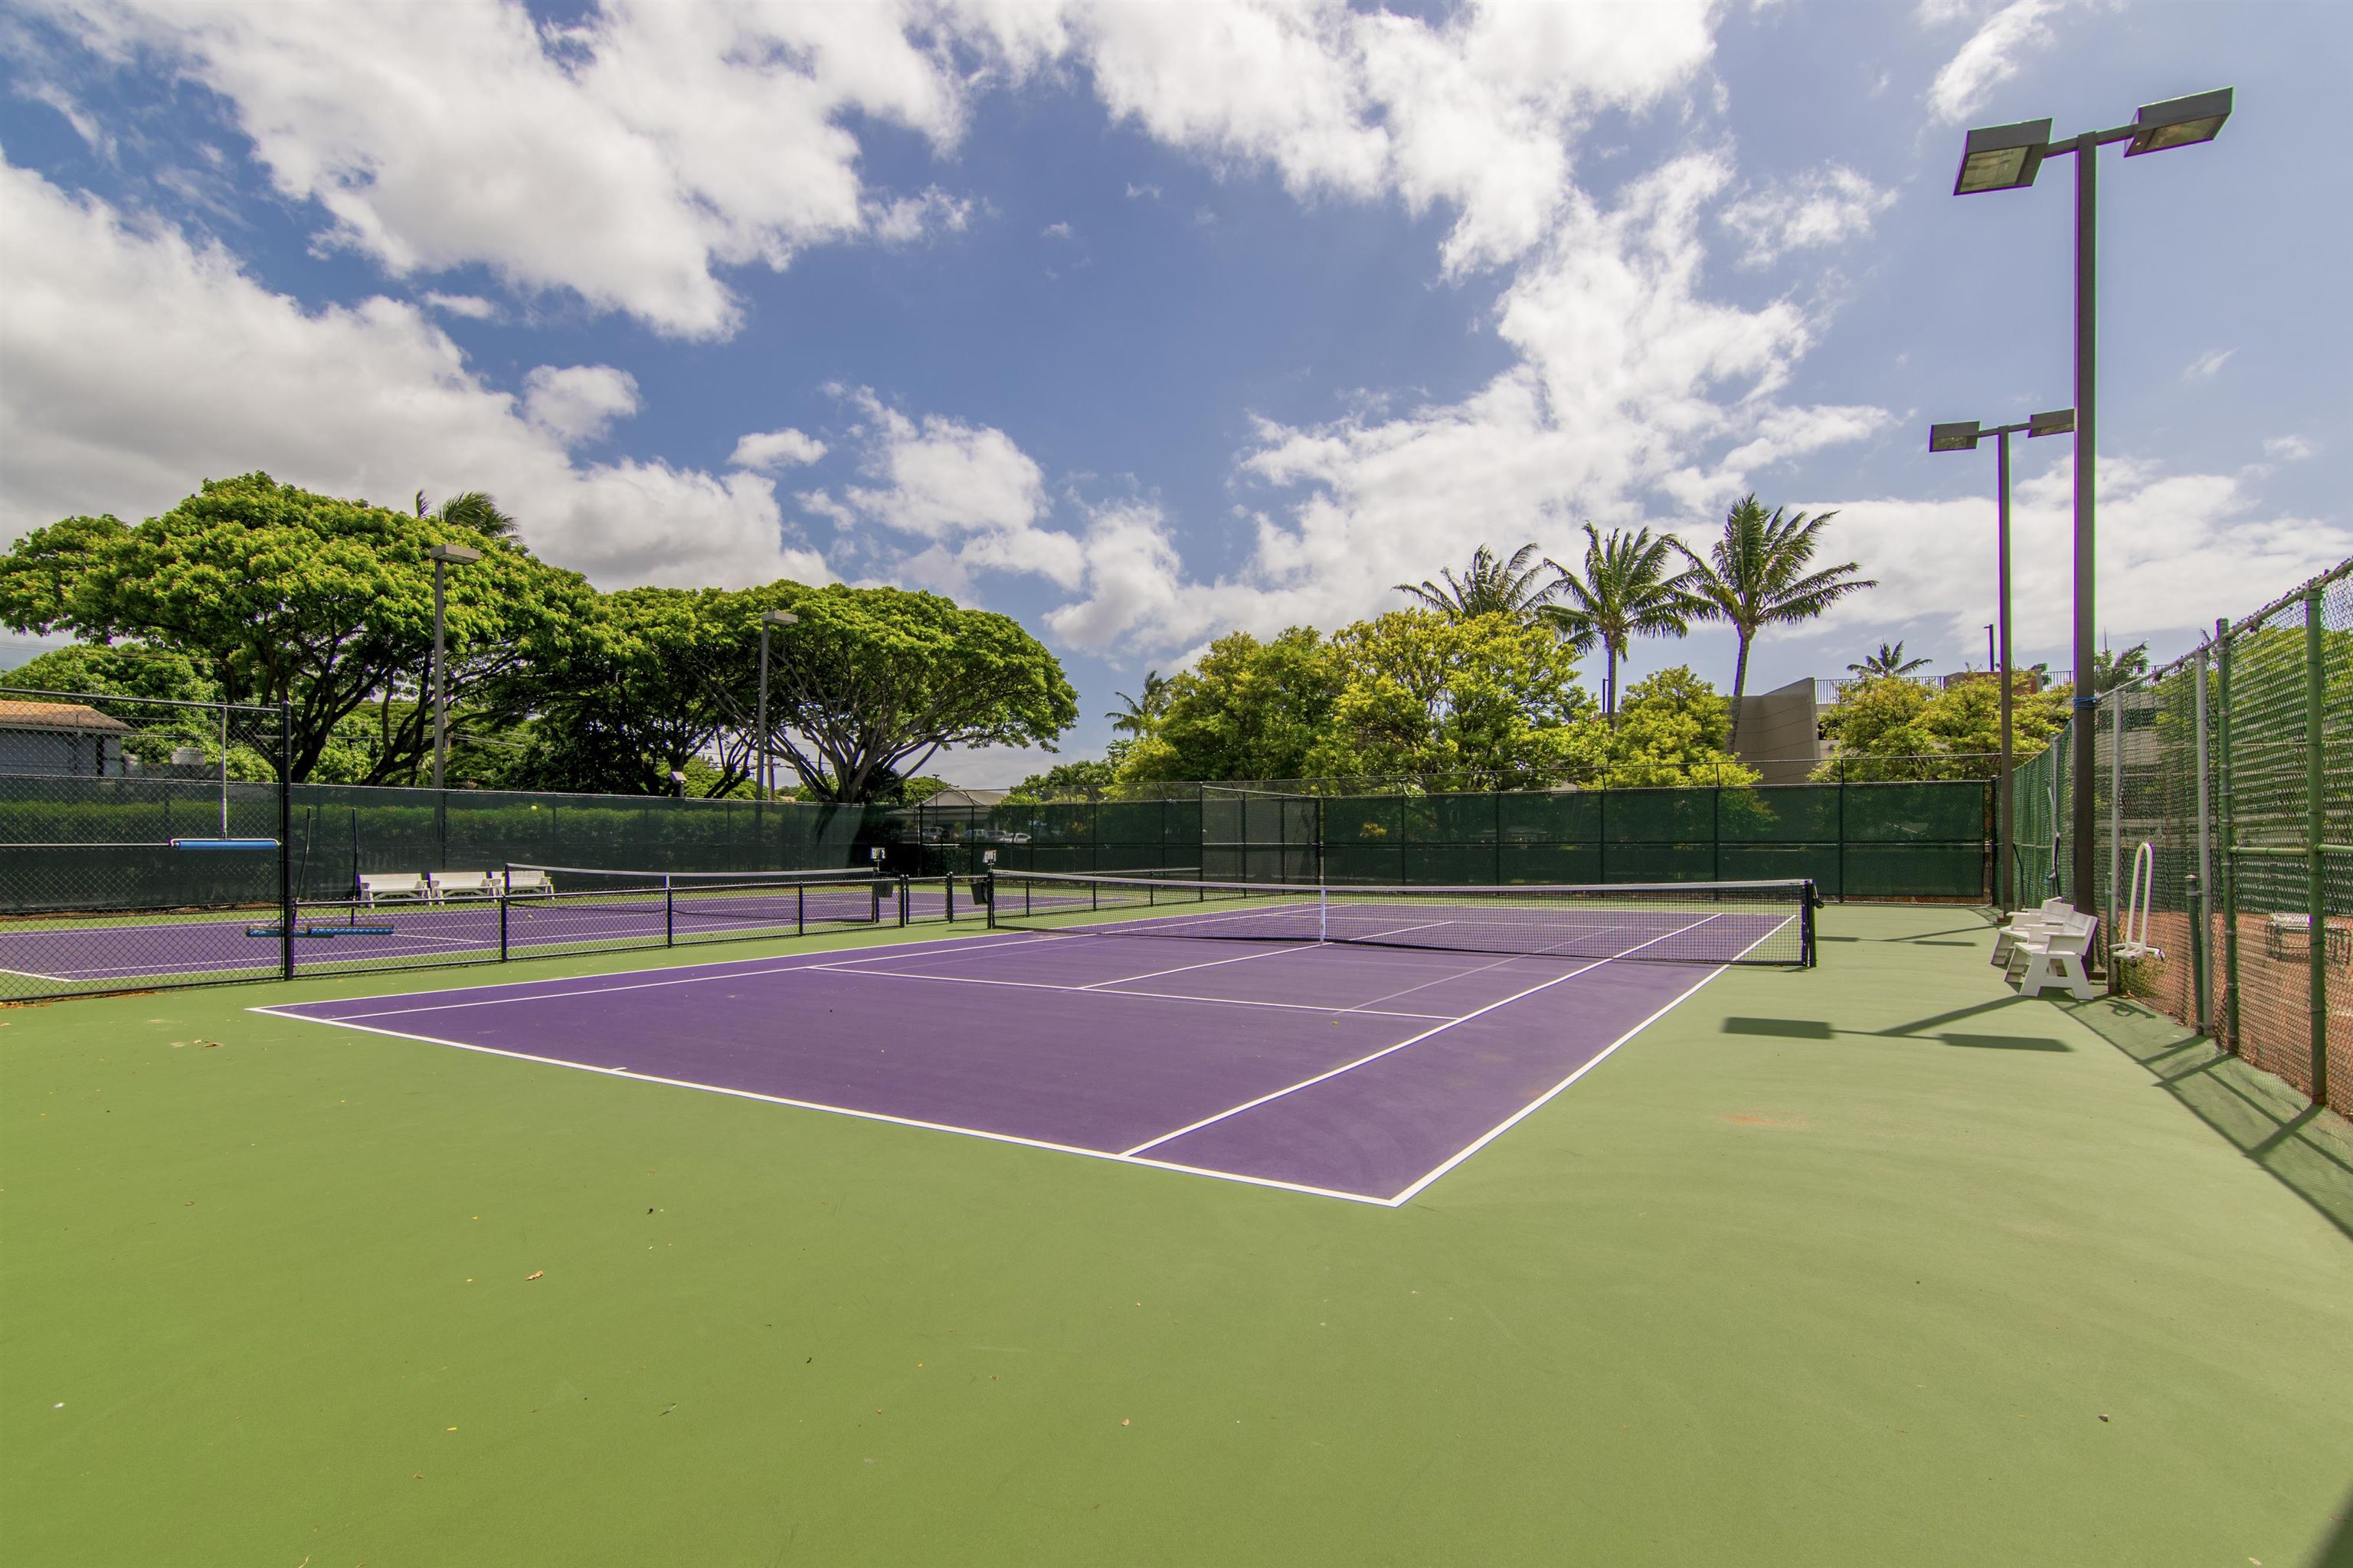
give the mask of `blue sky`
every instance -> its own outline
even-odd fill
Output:
[[[2353,194],[2335,128],[2353,19],[2346,6],[1974,3],[1372,9],[1297,5],[689,6],[17,4],[0,11],[0,539],[79,511],[150,516],[208,477],[247,471],[387,503],[484,487],[519,517],[534,549],[607,587],[830,577],[934,588],[1020,618],[1064,659],[1088,714],[1063,754],[1099,754],[1113,694],[1229,629],[1345,624],[1483,544],[1574,552],[1581,522],[1673,530],[1697,545],[1738,495],[1839,514],[1830,546],[1883,583],[1819,626],[1759,643],[1751,689],[1840,670],[1883,637],[1948,668],[1981,659],[1992,579],[1992,455],[1929,457],[1930,419],[2006,419],[2070,403],[2071,167],[2054,161],[2032,191],[1957,199],[1948,193],[1966,127],[2051,115],[2060,134],[2126,122],[2137,103],[2232,85],[2238,111],[2215,144],[2102,165],[2102,625],[2167,655],[2349,553],[2347,256]],[[2020,653],[2066,664],[2068,444],[2018,449]],[[1728,684],[1728,636],[1641,646],[1632,673],[1682,661]],[[1042,759],[994,754],[954,760],[965,782],[1008,782]]]

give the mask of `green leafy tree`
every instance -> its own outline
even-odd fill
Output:
[[[1604,717],[1614,722],[1617,709],[1616,671],[1632,639],[1639,636],[1684,636],[1694,608],[1670,540],[1653,536],[1647,527],[1632,534],[1613,529],[1605,541],[1590,523],[1583,525],[1588,540],[1581,575],[1548,559],[1546,564],[1559,576],[1555,589],[1563,601],[1542,607],[1535,614],[1566,639],[1572,651],[1583,655],[1598,643],[1605,651]]]
[[[1113,793],[1118,781],[1117,765],[1108,758],[1061,763],[1021,780],[1006,797],[1008,803],[1037,803],[1073,800],[1101,800]]]
[[[1883,640],[1875,652],[1869,654],[1860,662],[1851,662],[1846,667],[1851,673],[1863,679],[1889,676],[1907,676],[1928,666],[1931,662],[1926,658],[1905,658],[1904,641],[1899,640],[1891,645]]]
[[[1684,665],[1655,673],[1631,687],[1615,726],[1588,726],[1578,740],[1577,779],[1588,787],[1607,789],[1655,788],[1716,785],[1741,789],[1755,784],[1762,775],[1739,762],[1728,750],[1729,705],[1725,698]]]
[[[1103,715],[1112,720],[1114,731],[1132,736],[1140,736],[1147,733],[1165,709],[1169,699],[1170,681],[1156,671],[1147,672],[1140,699],[1123,692],[1115,693],[1123,706]]]
[[[1739,713],[1750,650],[1757,637],[1768,626],[1795,624],[1819,617],[1843,597],[1877,584],[1853,575],[1860,567],[1852,562],[1810,571],[1823,526],[1836,513],[1785,514],[1780,507],[1767,514],[1753,493],[1729,508],[1721,535],[1704,559],[1678,540],[1675,546],[1690,566],[1684,585],[1698,603],[1692,619],[1727,622],[1737,636],[1737,652],[1731,697],[1730,748],[1736,751]]]
[[[1855,781],[1890,781],[1994,778],[2000,746],[2000,683],[1991,677],[1957,681],[1936,692],[1917,682],[1883,675],[1848,683],[1823,719],[1824,735],[1837,745],[1837,755],[1814,769],[1814,779]],[[2022,759],[2039,750],[2065,722],[2070,694],[2066,687],[2034,694],[2030,677],[2021,672],[2013,679],[2013,755]]]
[[[1329,645],[1339,684],[1328,732],[1308,758],[1311,776],[1438,775],[1439,787],[1525,788],[1556,781],[1573,753],[1576,726],[1593,712],[1591,699],[1577,683],[1575,653],[1550,631],[1500,612],[1452,619],[1427,610],[1404,610],[1352,625],[1335,635]]]
[[[1246,632],[1234,632],[1214,641],[1195,668],[1170,679],[1166,706],[1151,733],[1134,743],[1118,767],[1122,780],[1229,780],[1302,777],[1328,727],[1339,683],[1327,646],[1312,628],[1293,628],[1264,642]]]
[[[736,643],[744,618],[724,590],[640,588],[602,596],[562,655],[524,673],[520,699],[539,715],[524,771],[536,788],[620,794],[667,794],[672,770],[686,772],[691,793],[726,796],[753,779],[750,747],[729,729],[732,710],[718,693],[741,659]]]
[[[1420,585],[1398,584],[1394,586],[1421,607],[1453,620],[1496,614],[1524,620],[1552,598],[1556,587],[1542,581],[1542,570],[1552,563],[1528,564],[1539,547],[1530,543],[1514,552],[1508,561],[1500,560],[1486,546],[1478,546],[1465,573],[1459,579],[1451,569],[1441,570],[1440,580],[1425,579]]]
[[[718,688],[733,730],[751,732],[756,715],[758,616],[769,608],[789,610],[800,620],[774,638],[770,707],[774,746],[801,777],[808,799],[839,802],[871,801],[914,773],[944,746],[1046,746],[1077,720],[1077,697],[1055,657],[1009,617],[960,607],[944,597],[888,588],[810,587],[780,582],[726,597],[726,613],[735,618],[733,677]]]
[[[432,630],[430,546],[457,541],[481,549],[482,560],[448,573],[449,681],[459,709],[572,637],[593,596],[582,578],[546,567],[515,546],[441,521],[302,491],[256,473],[205,484],[170,511],[134,527],[110,516],[69,518],[23,537],[0,562],[0,621],[23,630],[68,630],[100,643],[124,638],[185,654],[226,700],[292,706],[292,776],[309,778],[350,717],[371,701],[380,702],[388,726],[361,780],[375,782],[408,772],[431,740],[424,709],[411,701],[393,728],[392,694],[416,682],[429,662]]]

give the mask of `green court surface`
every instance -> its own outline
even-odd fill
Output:
[[[642,967],[647,955],[83,1001],[0,1011],[0,1557],[25,1565],[1025,1563],[2187,1564],[2296,1568],[2346,1557],[2353,1480],[2353,1138],[2146,1014],[2010,998],[1989,966],[1983,919],[1953,908],[1830,908],[1819,969],[1728,971],[1463,1165],[1395,1210],[630,1081],[248,1013],[252,1004]]]

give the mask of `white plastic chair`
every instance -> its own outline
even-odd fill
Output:
[[[2004,973],[2021,996],[2035,996],[2054,988],[2077,1000],[2091,1001],[2097,995],[2089,977],[2089,957],[2098,920],[2094,916],[2072,914],[2059,929],[2017,939]]]

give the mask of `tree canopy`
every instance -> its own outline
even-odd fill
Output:
[[[1132,780],[1277,779],[1304,777],[1331,717],[1338,683],[1321,635],[1312,628],[1293,628],[1264,642],[1246,632],[1234,632],[1213,642],[1195,668],[1170,679],[1166,704],[1154,729],[1134,744],[1120,766],[1121,778]]]
[[[1575,654],[1553,633],[1501,611],[1456,619],[1419,609],[1394,612],[1345,628],[1326,645],[1338,683],[1328,732],[1309,756],[1310,773],[1328,777],[1404,774],[1464,777],[1464,787],[1514,788],[1552,782],[1571,754],[1572,726],[1593,712],[1591,699],[1577,683]]]
[[[1938,691],[1901,676],[1885,675],[1848,683],[1822,722],[1826,736],[1837,744],[1837,755],[1816,768],[1813,778],[1855,781],[1924,780],[1995,777],[2000,746],[2000,680],[1992,676],[1957,681]],[[2066,722],[2072,691],[2064,686],[2033,693],[2031,677],[2021,673],[2013,688],[2013,757],[2023,759],[2041,748]]]
[[[1577,780],[1591,788],[1617,789],[1702,786],[1745,787],[1756,784],[1762,775],[1739,762],[1728,750],[1729,703],[1685,665],[1656,673],[1630,688],[1614,726],[1588,730],[1580,738]]]
[[[309,778],[335,741],[338,728],[364,705],[380,701],[388,724],[361,781],[378,782],[408,767],[430,741],[429,726],[413,703],[392,724],[391,694],[427,668],[432,641],[431,546],[457,542],[480,550],[481,561],[448,573],[448,677],[454,702],[558,649],[573,635],[592,597],[584,578],[542,565],[515,546],[429,517],[312,493],[255,473],[206,483],[168,513],[132,526],[110,516],[69,518],[25,536],[0,563],[0,619],[23,630],[66,630],[103,644],[123,638],[185,654],[226,701],[291,705],[293,777]]]

